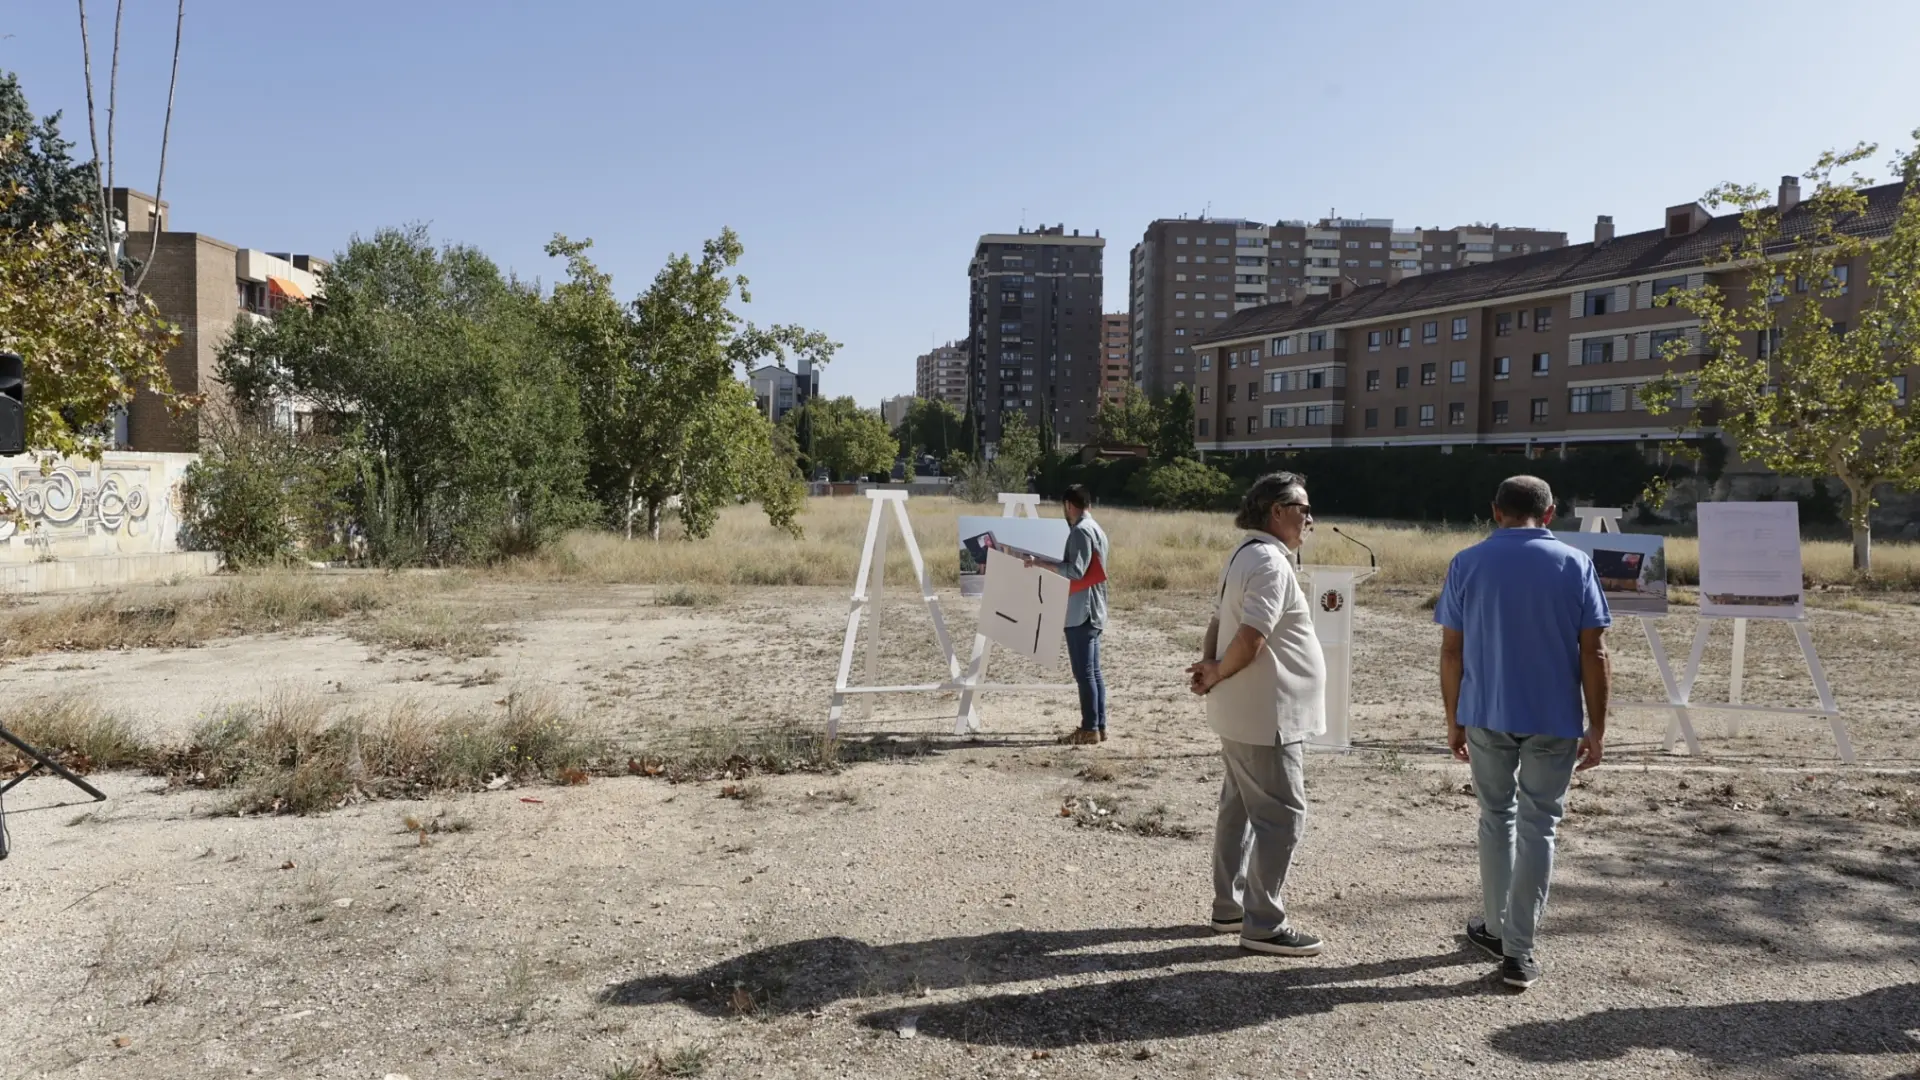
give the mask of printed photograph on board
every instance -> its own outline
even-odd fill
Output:
[[[1592,560],[1610,609],[1615,614],[1662,615],[1668,612],[1668,588],[1663,537],[1657,535],[1622,533],[1559,532],[1555,537],[1587,553]]]
[[[1703,503],[1696,508],[1699,540],[1701,615],[1706,616],[1775,619],[1798,619],[1804,616],[1803,576],[1797,503],[1791,501]]]
[[[1063,518],[1020,518],[977,516],[961,516],[959,520],[959,582],[963,596],[980,596],[984,592],[988,550],[999,550],[1020,559],[1031,554],[1038,564],[1052,568],[1063,562],[1069,527]]]

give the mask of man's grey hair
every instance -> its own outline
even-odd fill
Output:
[[[1295,473],[1282,471],[1265,475],[1256,480],[1245,493],[1235,520],[1236,527],[1250,531],[1265,531],[1270,527],[1272,510],[1277,505],[1290,500],[1297,490],[1304,491],[1305,477]]]
[[[1495,508],[1509,518],[1541,522],[1555,503],[1549,484],[1537,477],[1528,475],[1510,477],[1500,484],[1494,500]]]

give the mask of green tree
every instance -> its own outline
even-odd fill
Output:
[[[138,391],[151,391],[174,406],[192,403],[172,394],[163,358],[180,336],[145,296],[123,297],[119,274],[100,260],[93,234],[84,221],[34,222],[35,213],[11,216],[21,188],[0,179],[0,220],[15,223],[0,230],[0,350],[16,352],[24,359],[28,388],[27,445],[57,453],[96,456],[108,446],[108,426],[114,413],[128,405]],[[0,136],[0,175],[12,176],[20,152],[18,135]]]
[[[1680,307],[1700,320],[1705,356],[1697,371],[1678,371],[1687,348],[1677,341],[1664,347],[1670,371],[1643,394],[1650,413],[1672,410],[1688,384],[1744,457],[1783,475],[1835,476],[1849,492],[1847,517],[1853,533],[1855,571],[1871,572],[1871,520],[1876,485],[1889,484],[1907,491],[1920,485],[1920,439],[1911,412],[1900,404],[1895,380],[1920,364],[1920,144],[1897,161],[1904,186],[1889,237],[1876,243],[1861,233],[1869,182],[1850,169],[1877,149],[1865,143],[1843,153],[1827,152],[1805,175],[1814,188],[1799,210],[1789,216],[1791,232],[1764,187],[1723,183],[1707,194],[1710,207],[1735,206],[1741,214],[1741,232],[1710,268],[1726,280],[1664,294],[1655,303]],[[1868,291],[1855,326],[1839,327],[1831,315],[1832,301],[1859,285],[1846,275],[1864,256]],[[1698,408],[1683,429],[1702,426]]]
[[[1182,383],[1168,396],[1155,403],[1156,423],[1151,456],[1156,463],[1168,463],[1179,460],[1197,458],[1195,447],[1195,414],[1193,398],[1189,387]]]
[[[361,432],[366,446],[355,504],[377,558],[386,563],[457,563],[488,559],[532,549],[588,519],[585,444],[577,383],[543,325],[539,290],[508,278],[478,250],[457,246],[435,249],[422,227],[356,238],[328,272],[325,304],[285,306],[269,323],[239,322],[219,356],[219,374],[243,407],[257,410],[274,397],[303,397]]]
[[[926,454],[941,460],[956,452],[964,452],[970,441],[962,415],[949,403],[943,400],[916,399],[911,405],[897,435],[901,451],[905,455]]]
[[[824,365],[839,346],[822,335],[793,325],[757,329],[731,310],[731,301],[749,302],[746,277],[730,273],[744,251],[730,228],[705,244],[699,260],[684,254],[672,258],[621,321],[614,318],[610,283],[584,258],[585,245],[556,236],[548,253],[569,259],[570,312],[561,321],[573,327],[566,352],[580,379],[597,489],[630,536],[637,520],[657,540],[665,510],[676,501],[689,538],[707,536],[720,506],[730,499],[772,495],[777,503],[793,499],[789,470],[775,468],[774,433],[735,374],[794,354]],[[763,500],[770,516],[781,516]]]
[[[1098,444],[1107,447],[1132,446],[1154,446],[1158,430],[1154,405],[1136,385],[1128,384],[1121,398],[1104,402],[1095,417]]]
[[[1042,451],[1038,434],[1022,412],[1009,410],[1002,414],[1001,433],[997,446],[994,462],[1016,486],[1002,490],[1024,491],[1028,481],[1040,460]]]
[[[1158,464],[1136,475],[1132,483],[1133,493],[1138,500],[1150,506],[1168,509],[1204,510],[1215,508],[1229,493],[1232,483],[1227,475],[1197,460],[1184,458],[1164,464]]]
[[[0,215],[0,229],[11,232],[60,224],[91,230],[99,197],[94,182],[95,172],[91,163],[74,163],[69,155],[74,143],[61,136],[58,112],[36,120],[14,73],[0,71],[0,139],[15,139],[16,151],[0,163],[0,185],[15,194]]]
[[[897,450],[897,442],[877,412],[860,408],[851,396],[832,399],[814,399],[804,407],[811,420],[814,440],[813,461],[829,469],[837,480],[854,480],[873,474],[890,472]]]
[[[357,465],[354,448],[337,440],[311,436],[301,437],[278,431],[252,417],[218,406],[202,417],[199,458],[189,466],[179,488],[183,537],[188,546],[220,552],[230,569],[285,564],[303,550],[316,551],[343,539],[350,510],[346,497]]]

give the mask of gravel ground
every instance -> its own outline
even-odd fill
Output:
[[[1476,894],[1472,807],[1463,769],[1439,755],[1435,636],[1416,595],[1374,592],[1360,609],[1355,752],[1309,758],[1310,829],[1289,889],[1293,916],[1329,944],[1308,961],[1249,956],[1203,929],[1217,758],[1177,672],[1197,645],[1205,597],[1124,598],[1107,644],[1115,738],[1100,748],[1056,748],[1046,739],[1070,724],[1066,697],[989,698],[981,739],[947,739],[952,700],[885,702],[854,734],[898,733],[887,758],[840,771],[682,783],[628,777],[344,809],[312,818],[230,818],[216,792],[163,792],[151,777],[105,775],[106,804],[37,778],[7,796],[16,854],[0,866],[0,1077],[845,1077],[1391,1077],[1432,1075],[1920,1077],[1920,762],[1911,694],[1920,617],[1902,603],[1816,613],[1816,631],[1864,763],[1838,767],[1824,724],[1781,717],[1748,723],[1736,739],[1705,718],[1706,762],[1666,754],[1660,713],[1623,712],[1605,766],[1575,790],[1542,949],[1548,979],[1522,996],[1501,990],[1459,932]],[[401,692],[465,706],[461,676],[492,668],[520,685],[549,685],[623,738],[657,742],[712,729],[822,720],[846,603],[835,589],[744,592],[712,610],[655,609],[644,590],[543,591],[496,655],[466,662],[374,653],[332,636],[230,642],[249,684],[322,691],[299,674],[321,668],[347,706],[374,706]],[[186,651],[86,656],[89,686],[161,730],[183,730],[195,703],[240,695],[234,669]],[[1788,637],[1757,631],[1747,673],[1750,700],[1803,700],[1808,692]],[[882,676],[927,675],[933,645],[910,605],[892,605]],[[1644,642],[1617,642],[1622,697],[1652,696]],[[44,659],[0,670],[14,694],[70,687]],[[1674,651],[1692,628],[1680,613],[1665,628]],[[138,695],[140,671],[164,673],[164,689]],[[995,678],[1038,674],[995,661]]]

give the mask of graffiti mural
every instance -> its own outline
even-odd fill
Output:
[[[0,458],[0,498],[17,512],[0,520],[0,559],[15,560],[28,557],[130,554],[178,550],[178,522],[173,510],[173,490],[193,456],[172,454],[108,454],[99,462],[57,459],[49,468],[29,457]]]

